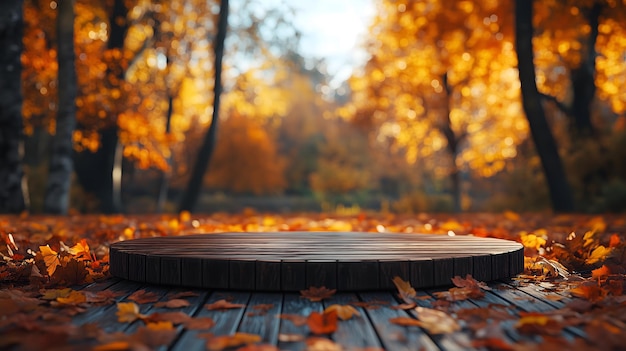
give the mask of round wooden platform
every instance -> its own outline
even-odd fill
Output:
[[[426,288],[451,284],[451,278],[468,274],[481,281],[507,279],[523,271],[523,245],[502,239],[440,235],[342,232],[274,232],[270,233],[229,233],[147,238],[112,243],[110,254],[110,272],[117,277],[147,283],[219,289],[274,291],[297,291],[312,286],[351,291],[394,289],[392,278],[396,275],[410,282],[414,288]]]

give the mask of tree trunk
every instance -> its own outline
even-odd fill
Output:
[[[584,10],[585,16],[591,29],[582,50],[580,66],[571,70],[571,80],[573,88],[573,105],[571,110],[573,115],[573,131],[572,135],[575,137],[582,136],[590,136],[594,134],[594,129],[591,118],[591,106],[595,97],[596,89],[595,83],[596,65],[596,52],[595,47],[598,35],[599,18],[602,8],[601,3],[595,2],[592,8]]]
[[[217,128],[219,117],[220,97],[222,89],[221,80],[222,66],[222,62],[224,50],[224,43],[228,26],[228,0],[222,0],[220,8],[217,33],[214,45],[214,56],[215,62],[214,67],[215,71],[214,92],[214,100],[211,124],[204,138],[203,143],[198,153],[195,165],[190,180],[184,193],[179,207],[179,211],[193,211],[196,205],[202,186],[202,182],[211,157],[213,152],[217,133]]]
[[[452,123],[450,117],[452,98],[452,88],[448,83],[448,73],[446,72],[442,78],[443,85],[445,89],[446,95],[444,123],[440,126],[440,130],[445,137],[447,142],[447,149],[451,159],[451,165],[452,169],[450,174],[451,190],[453,200],[454,212],[462,212],[462,203],[461,199],[462,195],[461,188],[461,173],[456,162],[458,155],[458,151],[459,145],[464,138],[463,135],[458,136],[452,128]]]
[[[165,205],[167,201],[168,193],[169,182],[171,174],[171,169],[162,171],[161,175],[159,192],[157,202],[157,212],[163,212]],[[171,124],[171,119],[173,112],[173,108],[174,98],[171,92],[168,96],[168,107],[166,119],[166,134],[170,134]],[[167,160],[168,166],[171,167],[171,155]]]
[[[19,213],[25,210],[25,201],[22,186],[24,175],[22,165],[23,156],[20,151],[20,146],[22,142],[23,125],[22,114],[21,73],[22,69],[20,58],[22,50],[23,26],[23,0],[1,0],[0,5],[0,49],[0,96],[0,213]]]
[[[114,101],[111,105],[114,109],[109,112],[115,116],[109,125],[99,131],[101,138],[101,147],[94,153],[87,151],[75,154],[75,166],[78,179],[84,190],[96,196],[99,203],[99,210],[104,213],[118,213],[122,211],[120,188],[119,184],[115,187],[114,172],[121,172],[121,162],[117,162],[120,148],[118,133],[117,116],[120,108],[124,106],[122,93],[119,101]],[[112,11],[109,17],[110,35],[106,46],[110,50],[124,50],[124,42],[128,28],[127,15],[128,11],[123,0],[115,0]],[[124,81],[125,70],[120,63],[107,68],[104,84],[111,88],[116,87],[121,89],[120,82]]]
[[[56,132],[52,140],[52,152],[49,164],[49,170],[44,203],[44,212],[54,214],[67,214],[69,207],[70,190],[73,167],[72,157],[73,149],[72,135],[76,124],[76,113],[77,81],[75,66],[74,39],[74,6],[75,0],[59,0],[57,15],[57,34],[58,52],[57,56],[58,64],[58,109],[56,123]]]
[[[522,95],[523,106],[528,120],[533,140],[537,151],[540,157],[545,176],[548,184],[553,210],[557,212],[570,212],[574,210],[574,204],[571,192],[557,148],[556,143],[546,119],[541,102],[541,97],[537,89],[532,43],[533,31],[532,19],[533,9],[533,1],[525,0],[516,0],[516,21],[515,25],[516,37],[516,46]]]

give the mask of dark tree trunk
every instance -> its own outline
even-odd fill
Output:
[[[186,210],[193,211],[196,205],[202,186],[202,182],[211,157],[213,152],[217,133],[217,128],[219,117],[220,97],[222,89],[221,80],[222,66],[222,62],[224,51],[224,43],[228,26],[228,0],[222,0],[220,8],[217,33],[214,45],[214,56],[215,62],[214,67],[215,71],[214,92],[214,100],[211,124],[204,138],[203,143],[198,153],[196,161],[192,173],[191,178],[183,195],[179,208],[180,211]]]
[[[57,11],[57,34],[58,52],[57,56],[58,64],[58,109],[56,123],[56,132],[52,140],[52,152],[49,164],[49,170],[44,203],[44,212],[55,214],[68,214],[71,179],[73,168],[72,156],[73,152],[73,143],[72,136],[76,122],[76,112],[77,80],[75,68],[74,37],[74,0],[60,0]]]
[[[24,177],[22,162],[23,156],[20,151],[20,146],[22,142],[23,125],[22,114],[21,73],[22,69],[20,58],[22,50],[23,26],[23,0],[1,0],[0,5],[0,73],[0,111],[0,213],[18,213],[25,210],[25,202],[22,184]]]
[[[121,100],[125,97],[123,93],[119,100],[111,103],[112,109],[111,113],[114,117],[110,124],[99,131],[101,138],[101,147],[94,153],[87,151],[75,154],[75,167],[78,178],[85,191],[94,195],[99,203],[99,210],[104,213],[118,213],[122,211],[120,187],[114,180],[114,172],[121,173],[121,164],[119,155],[120,149],[118,133],[117,116],[120,106],[124,105]],[[128,11],[123,0],[115,0],[112,11],[109,18],[110,34],[107,46],[109,50],[117,49],[124,51],[124,42],[128,28],[127,15]],[[124,78],[125,71],[121,64],[112,64],[107,69],[104,83],[110,88],[115,87],[121,88],[120,85]]]
[[[546,119],[541,102],[541,96],[537,90],[535,68],[533,58],[533,49],[532,45],[533,29],[532,21],[533,7],[533,1],[525,0],[516,0],[516,21],[515,25],[516,37],[516,46],[523,103],[524,110],[528,119],[532,137],[537,151],[540,157],[545,176],[548,184],[553,210],[557,212],[570,212],[574,210],[574,204],[571,192],[557,148],[556,143]]]
[[[170,181],[171,170],[166,170],[161,173],[160,185],[158,197],[157,202],[157,212],[163,212],[168,195],[169,179]],[[168,107],[166,119],[166,134],[170,134],[171,124],[171,119],[173,112],[173,103],[174,98],[172,94],[168,94]],[[171,167],[171,157],[168,157],[167,162],[169,167]]]
[[[462,197],[461,186],[461,173],[456,162],[458,155],[458,151],[459,145],[464,137],[463,135],[457,135],[452,128],[452,123],[450,117],[452,98],[452,88],[448,83],[448,75],[446,72],[442,78],[443,84],[446,94],[446,101],[445,118],[444,122],[439,129],[445,137],[447,142],[447,150],[450,156],[452,169],[450,174],[451,190],[453,198],[454,212],[461,212],[462,208],[461,197]]]
[[[603,6],[599,2],[595,2],[592,8],[583,10],[591,30],[586,40],[583,44],[583,50],[581,54],[581,61],[580,66],[571,70],[571,80],[573,87],[573,105],[571,110],[573,115],[574,137],[581,136],[590,136],[594,134],[594,129],[591,118],[591,108],[596,92],[595,80],[596,68],[596,52],[595,47],[598,35],[599,17]]]

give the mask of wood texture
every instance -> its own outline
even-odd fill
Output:
[[[298,293],[276,293],[211,290],[191,290],[194,294],[183,297],[190,305],[175,310],[193,317],[210,317],[216,324],[209,329],[192,330],[176,326],[176,338],[168,345],[157,349],[176,351],[206,349],[206,339],[200,336],[210,333],[216,336],[231,335],[238,331],[260,335],[263,344],[277,345],[281,350],[302,350],[307,348],[304,341],[307,336],[311,336],[309,327],[279,316],[306,317],[313,311],[318,312],[334,304],[353,306],[360,313],[348,320],[338,322],[338,328],[330,337],[345,350],[383,349],[388,350],[473,350],[471,337],[474,333],[465,328],[451,334],[431,334],[428,330],[413,326],[401,326],[390,322],[390,318],[405,317],[416,319],[418,315],[415,310],[402,310],[397,307],[402,302],[394,291],[361,292],[357,293],[338,293],[320,302],[313,302],[304,298]],[[550,298],[555,292],[547,291],[537,284],[528,283],[518,286],[501,282],[488,283],[491,289],[481,298],[454,302],[455,310],[495,308],[510,313],[513,318],[518,318],[522,312],[554,312],[571,301],[566,295],[559,301]],[[118,293],[114,302],[128,302],[128,296],[139,289],[154,293],[161,302],[171,299],[171,294],[187,290],[183,289],[152,285],[112,278],[77,289],[86,292],[110,291]],[[120,323],[116,314],[118,308],[113,304],[94,307],[72,317],[73,325],[94,324],[108,333],[120,332],[130,334],[145,326],[143,322]],[[500,336],[509,345],[540,341],[537,335],[526,335],[518,332],[514,319],[498,322],[503,332]],[[434,295],[446,289],[418,290],[415,301],[420,307],[435,308],[438,300]],[[221,310],[209,310],[206,305],[223,299],[244,306],[240,308]],[[157,307],[152,303],[139,304],[140,313],[148,315],[173,311],[165,307]],[[587,335],[578,327],[566,327],[560,334],[568,339],[586,339]],[[93,349],[98,343],[95,339],[75,345],[74,349]]]
[[[312,286],[349,291],[393,290],[392,278],[397,275],[410,282],[416,289],[450,285],[452,277],[470,274],[483,281],[509,278],[523,271],[523,246],[518,243],[499,239],[468,236],[447,236],[443,235],[339,232],[277,232],[273,233],[231,233],[145,238],[114,243],[111,248],[111,272],[115,277],[153,284],[253,291],[296,291]]]

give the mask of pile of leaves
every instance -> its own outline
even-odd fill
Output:
[[[526,271],[514,280],[518,286],[539,286],[549,299],[567,299],[568,303],[555,312],[514,314],[501,305],[490,308],[459,309],[456,303],[469,299],[481,299],[491,287],[468,276],[454,278],[452,288],[434,293],[435,303],[427,306],[420,300],[424,296],[399,277],[394,278],[401,304],[395,307],[411,311],[413,317],[391,318],[390,323],[405,326],[417,326],[433,334],[451,334],[463,329],[472,333],[474,346],[498,349],[534,349],[537,345],[505,343],[500,329],[494,329],[492,321],[517,320],[515,328],[520,334],[541,335],[540,344],[546,347],[565,342],[558,337],[564,328],[575,327],[583,328],[589,340],[602,349],[618,349],[623,345],[626,328],[626,299],[624,294],[626,266],[626,221],[623,216],[604,216],[520,214],[509,212],[501,214],[426,215],[406,216],[364,213],[352,216],[335,216],[323,214],[260,214],[252,211],[237,214],[192,215],[186,212],[177,215],[123,216],[76,215],[66,217],[22,216],[0,216],[0,332],[3,336],[0,348],[17,345],[24,349],[81,344],[85,340],[98,340],[100,350],[153,348],[170,342],[176,337],[176,327],[191,330],[210,330],[215,321],[205,317],[193,317],[182,312],[142,314],[138,305],[157,303],[157,297],[139,290],[117,304],[118,323],[144,322],[134,333],[107,334],[92,324],[77,326],[71,324],[72,318],[92,308],[114,304],[121,293],[107,290],[91,292],[79,287],[108,278],[108,248],[112,242],[144,237],[247,231],[346,231],[419,233],[492,237],[518,241],[524,244]],[[330,338],[340,321],[361,317],[360,308],[375,308],[370,304],[331,304],[322,312],[312,312],[307,315],[279,315],[295,325],[308,327],[309,335],[279,335],[282,341],[305,341],[310,349],[341,349]],[[260,344],[260,336],[242,333],[225,336],[199,333],[199,337],[206,338],[206,349],[217,350],[239,347],[243,350],[275,350],[274,346]],[[190,293],[170,296],[157,307],[178,309],[189,306]],[[302,296],[314,301],[331,298],[335,292],[320,286],[301,291]],[[205,306],[209,310],[223,310],[246,306],[221,299]],[[255,306],[259,314],[266,313],[272,306]],[[576,344],[571,347],[590,348],[590,344]]]

